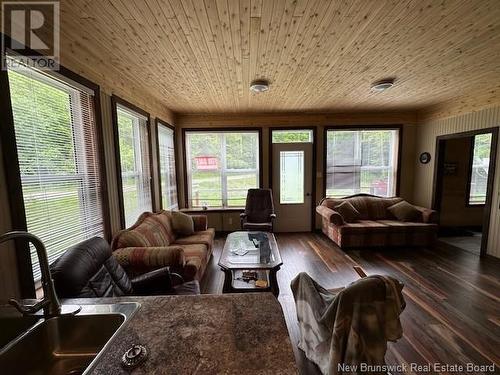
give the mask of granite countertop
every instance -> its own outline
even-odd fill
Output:
[[[128,297],[121,298],[69,300],[63,302],[83,304],[135,301],[141,303],[141,307],[112,341],[93,369],[92,374],[130,374],[121,367],[121,356],[133,344],[143,344],[149,349],[149,356],[146,362],[131,372],[134,374],[296,374],[297,370],[290,340],[280,304],[271,293],[178,296]]]

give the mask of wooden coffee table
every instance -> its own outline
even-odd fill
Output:
[[[275,238],[272,233],[262,232],[250,232],[238,231],[228,235],[219,261],[219,265],[225,274],[223,293],[258,292],[272,292],[277,298],[279,294],[279,289],[276,277],[277,272],[283,264]],[[254,281],[247,282],[242,279],[243,271],[256,271],[259,279],[267,282],[267,287],[257,287]]]

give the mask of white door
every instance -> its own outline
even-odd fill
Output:
[[[312,207],[313,147],[313,143],[272,143],[272,185],[275,208],[277,217],[275,222],[274,229],[277,232],[302,232],[311,231]]]

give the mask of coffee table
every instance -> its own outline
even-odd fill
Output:
[[[283,264],[275,238],[272,233],[264,232],[250,232],[239,231],[228,234],[219,262],[219,265],[225,274],[223,293],[260,292],[272,292],[277,298],[279,294],[279,289],[276,277],[277,272]],[[253,281],[247,282],[242,280],[243,271],[257,271],[258,279],[268,282],[266,287],[257,287]]]

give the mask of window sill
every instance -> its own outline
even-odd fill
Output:
[[[240,212],[244,211],[244,207],[239,208],[235,208],[231,207],[232,208],[209,208],[205,209],[199,208],[186,208],[180,209],[181,212],[192,213],[210,213],[231,212]]]

